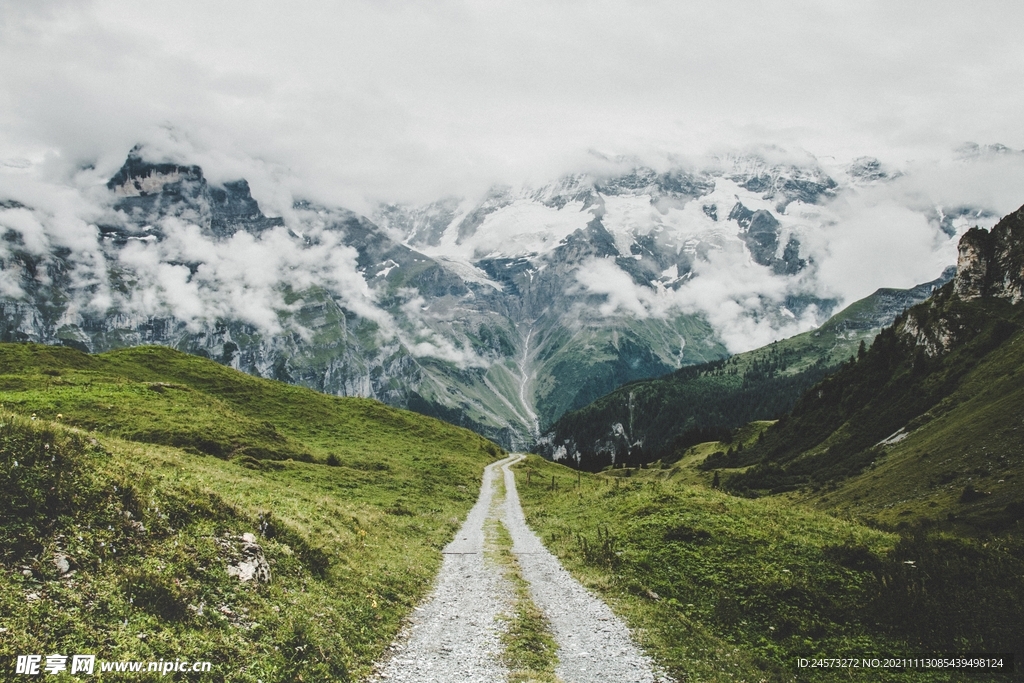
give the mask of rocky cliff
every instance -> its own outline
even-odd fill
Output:
[[[960,240],[957,273],[954,283],[954,292],[965,301],[988,296],[1009,299],[1013,304],[1021,301],[1024,296],[1024,206],[1016,211],[1006,216],[991,231],[975,228],[967,232]]]
[[[948,293],[935,299],[927,306],[912,309],[897,325],[897,332],[908,338],[930,356],[939,356],[974,337],[981,328],[969,309],[964,309],[957,303],[1000,299],[1014,305],[1024,299],[1024,206],[1003,218],[990,230],[973,228],[965,233],[959,242],[957,270]]]

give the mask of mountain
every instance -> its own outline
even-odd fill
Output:
[[[1024,207],[1000,220],[991,231],[972,229],[961,238],[956,276],[925,302],[907,310],[882,332],[868,351],[800,397],[791,414],[766,431],[762,441],[743,451],[734,451],[707,458],[705,468],[751,466],[725,478],[725,485],[735,491],[755,493],[776,492],[804,488],[819,495],[822,503],[867,512],[893,523],[918,519],[962,519],[989,529],[1005,529],[1024,517],[1024,500],[1016,480],[1023,475],[1017,455],[1024,446],[1024,435],[1018,427],[1024,419],[1024,390],[1017,376],[1024,360]]]
[[[595,470],[614,464],[636,466],[658,460],[672,462],[689,446],[713,439],[726,438],[736,428],[754,420],[774,419],[786,413],[807,389],[833,372],[857,352],[860,344],[870,344],[877,333],[907,308],[928,298],[936,288],[951,280],[955,269],[949,268],[939,279],[908,290],[881,289],[839,312],[819,328],[728,359],[684,368],[660,378],[629,383],[583,408],[566,413],[538,440],[539,453],[557,461],[564,460],[582,469]]]
[[[298,198],[269,216],[256,200],[246,179],[210,182],[201,167],[156,157],[137,147],[105,185],[77,195],[85,208],[71,220],[58,208],[0,196],[0,340],[66,345],[93,352],[147,344],[170,346],[247,372],[343,396],[364,396],[464,425],[510,448],[525,449],[567,411],[578,409],[627,382],[660,376],[687,366],[723,359],[755,338],[781,338],[824,323],[839,302],[816,281],[821,237],[839,221],[828,205],[845,194],[892,181],[896,175],[875,160],[863,159],[830,175],[814,158],[775,163],[757,155],[718,158],[700,166],[653,169],[627,163],[616,173],[571,175],[538,188],[495,188],[479,201],[451,197],[421,206],[382,204],[366,216]],[[982,207],[921,208],[921,215],[939,240],[988,215]]]

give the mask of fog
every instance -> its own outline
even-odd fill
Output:
[[[750,312],[801,288],[849,302],[882,286],[906,287],[934,277],[955,258],[955,241],[927,217],[934,207],[980,206],[1004,213],[1024,203],[1021,155],[956,150],[966,142],[1024,148],[1021,26],[1024,4],[999,2],[909,4],[788,2],[767,8],[763,3],[589,2],[303,2],[139,3],[6,0],[0,3],[0,197],[25,205],[0,211],[0,223],[19,233],[32,254],[67,246],[81,287],[93,286],[85,305],[101,311],[122,296],[111,292],[94,222],[111,211],[105,184],[134,145],[142,143],[152,159],[200,165],[212,183],[246,177],[265,214],[283,216],[288,228],[319,231],[292,208],[297,198],[369,214],[380,201],[421,203],[447,196],[476,198],[495,184],[540,185],[563,175],[641,163],[657,167],[752,149],[816,158],[834,170],[863,155],[876,156],[903,177],[843,194],[827,207],[820,226],[802,238],[803,253],[814,261],[813,281],[774,277],[725,251],[696,266],[697,278],[677,292],[640,290],[602,264],[580,275],[580,285],[607,295],[607,314],[667,315],[676,310],[703,312],[733,350],[813,325],[808,317],[781,323],[751,321]],[[320,230],[316,246],[302,249],[286,228],[215,244],[186,224],[168,224],[164,244],[136,244],[120,257],[144,275],[137,292],[121,303],[141,312],[168,310],[191,322],[232,314],[271,332],[277,329],[282,285],[322,284],[358,313],[393,329],[355,265],[353,252]],[[440,339],[409,340],[425,352],[457,357]],[[17,297],[17,279],[3,271],[0,292]],[[173,263],[187,256],[204,264],[194,276]]]

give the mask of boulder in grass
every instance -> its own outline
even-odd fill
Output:
[[[261,547],[257,544],[255,536],[249,532],[239,536],[229,536],[219,540],[218,544],[224,552],[228,560],[227,573],[242,582],[269,583],[271,579],[270,566]]]

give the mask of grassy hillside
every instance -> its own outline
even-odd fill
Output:
[[[475,499],[482,469],[500,450],[472,432],[366,400],[337,398],[239,373],[214,363],[163,348],[138,348],[91,356],[66,348],[0,345],[0,471],[4,487],[0,505],[0,664],[5,672],[18,653],[91,653],[108,660],[212,660],[212,681],[353,680],[364,676],[395,635],[403,618],[426,591],[440,563],[440,552]],[[252,533],[270,569],[270,582],[242,582],[227,570],[248,552],[242,534]]]
[[[955,390],[883,444],[870,450],[873,460],[860,475],[814,487],[804,495],[820,506],[864,517],[890,527],[938,523],[951,528],[965,527],[996,533],[1021,530],[1024,515],[1024,462],[1019,455],[1024,451],[1024,384],[1021,373],[1024,363],[1024,335],[1018,334],[985,357],[961,378]]]
[[[682,482],[671,469],[618,470],[604,474],[583,474],[533,456],[516,468],[517,483],[529,523],[578,579],[605,598],[630,624],[642,642],[679,681],[804,681],[1008,680],[1005,676],[978,674],[796,669],[797,657],[881,657],[924,652],[1024,652],[1022,615],[1024,611],[1024,545],[1017,539],[974,541],[952,536],[898,535],[804,507],[783,497],[746,499]]]
[[[956,321],[963,333],[945,352],[930,355],[904,332],[911,317],[886,330],[866,354],[806,394],[788,417],[765,432],[763,441],[746,450],[708,458],[704,467],[754,466],[724,480],[735,491],[758,493],[805,489],[847,509],[874,510],[884,521],[966,518],[993,530],[1011,527],[1024,517],[1024,495],[1016,479],[1024,474],[1018,458],[1024,439],[1019,427],[1024,419],[1024,391],[1017,375],[1024,361],[1024,309],[999,298],[964,302],[946,291],[910,314]],[[829,491],[842,484],[843,493],[828,499]]]
[[[634,465],[653,461],[678,459],[687,447],[714,438],[726,438],[733,429],[754,420],[776,419],[789,411],[804,392],[858,352],[861,343],[870,344],[882,325],[908,306],[927,297],[933,282],[910,290],[882,289],[843,310],[817,329],[725,360],[680,369],[660,378],[629,383],[578,410],[565,414],[552,426],[538,448],[547,457],[559,456],[563,447],[570,458],[577,452],[583,469],[598,470],[613,462]]]

